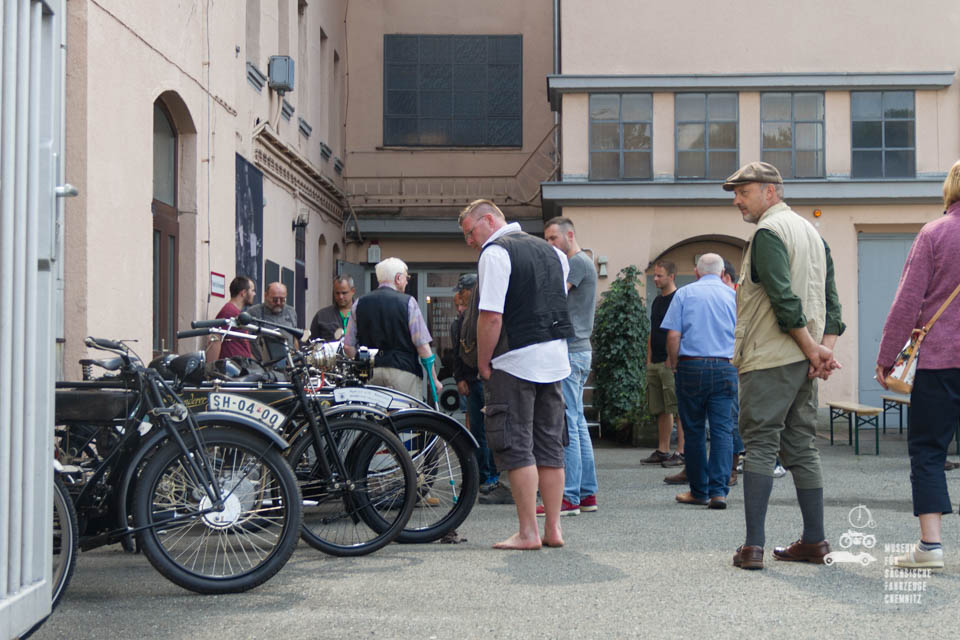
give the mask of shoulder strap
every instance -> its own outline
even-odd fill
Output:
[[[936,321],[942,314],[948,306],[960,293],[960,286],[959,284],[926,325],[922,329],[923,333],[927,333]]]

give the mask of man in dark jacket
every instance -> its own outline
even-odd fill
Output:
[[[313,318],[310,327],[310,338],[328,341],[338,340],[345,334],[355,295],[355,290],[353,278],[345,275],[339,275],[334,278],[333,285],[333,292],[334,304],[320,309]],[[336,335],[339,329],[341,335]]]

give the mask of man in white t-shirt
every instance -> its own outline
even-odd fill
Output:
[[[541,545],[562,547],[563,541],[559,520],[564,481],[564,449],[567,439],[561,381],[570,374],[566,340],[573,334],[566,303],[566,282],[569,270],[567,256],[541,239],[522,232],[518,223],[508,224],[499,208],[490,200],[476,200],[461,212],[459,220],[467,244],[480,251],[477,335],[478,372],[484,381],[486,436],[498,469],[506,472],[517,508],[519,531],[493,547],[500,549],[539,549]],[[545,531],[541,539],[536,517],[536,496],[539,489],[545,512]]]

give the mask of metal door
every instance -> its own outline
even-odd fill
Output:
[[[892,303],[907,256],[916,234],[860,234],[858,239],[858,395],[860,403],[878,407],[882,405],[880,397],[884,392],[874,379],[876,362],[883,326]]]
[[[55,323],[54,318],[56,281],[60,251],[57,242],[58,189],[62,165],[64,0],[4,0],[0,17],[0,66],[3,80],[0,95],[0,320],[0,506],[0,639],[22,634],[49,613],[51,597],[50,576],[52,565],[52,439]]]

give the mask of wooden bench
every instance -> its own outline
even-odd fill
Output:
[[[882,421],[884,434],[886,431],[887,411],[898,410],[899,433],[902,434],[903,430],[903,412],[905,407],[907,411],[907,421],[909,425],[910,397],[905,395],[893,394],[880,395],[883,402],[883,416]]]
[[[846,416],[848,423],[848,444],[855,444],[855,454],[859,456],[859,430],[863,427],[873,427],[875,431],[875,447],[876,455],[879,455],[879,417],[884,409],[852,402],[827,402],[830,412],[830,444],[834,444],[834,419]]]
[[[898,410],[898,415],[899,433],[902,434],[903,430],[903,410],[906,406],[907,414],[907,422],[909,426],[909,420],[911,401],[909,396],[896,394],[886,394],[881,396],[883,403],[883,431],[885,434],[886,424],[886,415],[887,411]],[[956,454],[960,456],[960,422],[958,422],[955,436]]]

